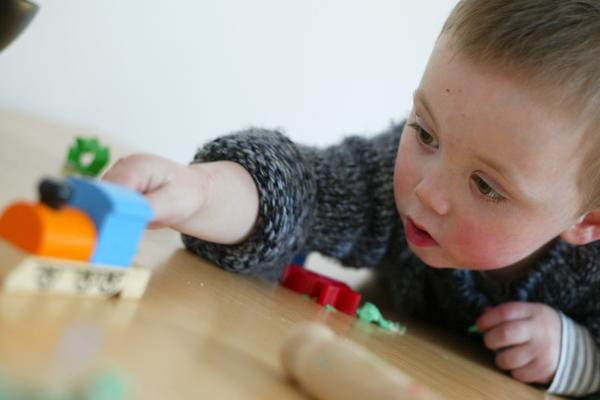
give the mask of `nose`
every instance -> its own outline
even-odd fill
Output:
[[[450,209],[450,203],[447,195],[447,191],[449,183],[441,174],[433,172],[425,175],[418,184],[415,189],[415,193],[420,202],[426,207],[430,209],[439,215],[445,215],[449,213]]]

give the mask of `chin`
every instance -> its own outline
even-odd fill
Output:
[[[437,269],[460,268],[464,267],[457,267],[456,264],[450,262],[446,259],[435,254],[428,253],[419,248],[415,248],[411,245],[409,245],[414,254],[424,263],[428,266]]]
[[[435,269],[463,269],[483,271],[501,268],[507,264],[499,264],[496,259],[494,263],[492,260],[462,260],[457,257],[447,257],[427,249],[417,248],[409,244],[409,246],[415,255],[428,266]]]

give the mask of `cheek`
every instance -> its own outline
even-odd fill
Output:
[[[457,264],[467,267],[483,269],[490,269],[502,267],[512,264],[528,256],[544,244],[546,239],[535,238],[531,235],[518,229],[515,224],[505,223],[492,223],[484,226],[475,219],[466,219],[455,225],[459,228],[452,235],[454,244],[451,244],[453,258],[457,259]]]
[[[400,144],[398,150],[395,162],[394,173],[394,189],[397,205],[401,202],[402,198],[412,191],[414,177],[416,176],[417,167],[409,152],[407,150],[407,146],[405,138],[406,133],[404,133]]]

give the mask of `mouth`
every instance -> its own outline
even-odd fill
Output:
[[[412,244],[419,247],[429,247],[438,246],[438,244],[428,232],[417,225],[411,218],[407,217],[405,224],[405,234],[408,241]]]

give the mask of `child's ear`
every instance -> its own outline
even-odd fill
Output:
[[[560,238],[566,242],[577,245],[584,245],[600,239],[600,209],[596,209],[588,213],[584,216],[575,224],[568,229],[561,233]]]

